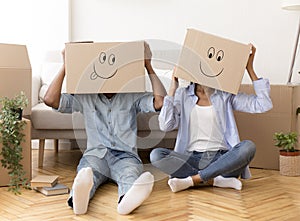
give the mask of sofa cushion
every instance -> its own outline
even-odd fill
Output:
[[[69,114],[57,112],[43,103],[39,103],[32,108],[31,116],[32,126],[36,129],[69,129],[84,129],[84,120],[82,114],[77,112],[72,114]]]
[[[166,132],[160,130],[158,120],[159,112],[155,113],[139,113],[137,117],[138,128],[137,145],[139,149],[147,149],[155,147],[160,147],[173,148],[175,145],[175,140],[177,136],[177,130]]]
[[[159,132],[160,128],[159,129],[158,114],[160,113],[156,112],[156,113],[151,112],[149,113],[139,113],[137,116],[137,124],[138,130],[142,131],[153,130],[158,130]]]
[[[39,103],[32,108],[31,118],[32,124],[35,129],[84,129],[84,120],[82,114],[78,112],[72,114],[62,113],[56,111],[51,108],[43,103]],[[158,112],[155,113],[152,112],[148,113],[139,113],[137,117],[137,122],[138,130],[143,131],[147,131],[152,130],[160,131],[158,120]]]
[[[62,66],[62,63],[56,63],[52,62],[54,63],[46,63],[42,64],[40,78],[41,76],[41,87],[39,93],[39,102],[43,102],[43,99],[46,92],[49,86],[53,80],[56,75],[57,75],[59,71]],[[62,92],[64,93],[66,90],[66,85],[64,80],[62,87]]]

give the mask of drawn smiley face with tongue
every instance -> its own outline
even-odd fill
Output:
[[[108,54],[107,52],[103,52],[103,51],[99,53],[98,59],[96,59],[93,63],[93,71],[90,76],[90,80],[94,80],[98,78],[105,79],[109,79],[116,75],[116,74],[118,70],[116,67],[115,62],[116,64],[116,56],[112,53]]]
[[[217,77],[223,73],[224,69],[224,67],[222,67],[222,62],[224,58],[225,54],[223,50],[217,50],[214,46],[213,48],[212,46],[208,48],[206,57],[201,61],[200,62],[199,66],[200,70],[201,73],[207,77],[214,78],[212,77]]]

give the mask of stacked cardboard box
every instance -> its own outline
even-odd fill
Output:
[[[31,85],[32,79],[31,66],[26,46],[25,45],[7,44],[2,44],[1,42],[0,47],[0,98],[7,97],[12,98],[19,94],[22,90],[28,99],[28,105],[23,111],[23,115],[30,115],[31,111]],[[26,178],[31,179],[31,121],[23,118],[26,123],[26,126],[23,132],[25,135],[25,140],[22,144],[23,150],[23,157],[22,163],[26,172]],[[6,170],[0,164],[0,186],[5,186],[9,184],[9,177]],[[2,148],[0,143],[0,152]]]
[[[11,98],[14,97],[22,91],[24,92],[29,101],[28,106],[24,109],[23,114],[26,115],[30,115],[31,111],[31,89],[32,79],[31,66],[26,46],[25,45],[5,44],[0,44],[0,97],[7,97]]]
[[[23,121],[27,122],[23,132],[25,136],[24,139],[26,140],[22,142],[23,154],[23,159],[21,162],[26,173],[25,177],[30,181],[31,180],[32,172],[31,168],[32,168],[31,164],[32,160],[31,149],[31,124],[30,120],[23,118]],[[0,167],[0,186],[6,186],[9,184],[10,178],[8,175],[8,171],[2,167],[2,164]],[[0,142],[0,152],[2,149],[2,145]],[[1,157],[0,155],[0,159],[1,161]]]
[[[242,140],[249,139],[255,142],[257,149],[256,154],[250,166],[259,168],[272,169],[279,169],[279,152],[278,148],[274,146],[273,136],[275,132],[284,132],[293,131],[300,132],[299,121],[298,117],[296,113],[298,107],[300,107],[300,85],[271,85],[271,96],[274,108],[266,113],[258,114],[252,114],[236,112],[235,114],[238,127],[240,133],[240,137]],[[252,85],[242,85],[239,90],[241,91],[249,93],[254,93]]]

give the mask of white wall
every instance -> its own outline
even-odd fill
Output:
[[[184,39],[187,28],[192,27],[200,30],[245,43],[253,43],[257,48],[257,54],[255,62],[256,73],[261,76],[269,78],[272,84],[284,84],[287,82],[290,63],[297,29],[299,13],[281,10],[281,0],[168,0],[72,0],[71,29],[71,40],[118,41],[149,39],[158,39],[168,41],[174,44],[182,44]],[[300,82],[299,74],[292,80],[295,82]],[[250,82],[248,76],[244,76],[243,83]],[[296,63],[298,70],[300,70],[299,62]]]
[[[44,58],[46,50],[60,50],[64,47],[64,43],[69,40],[69,16],[68,11],[69,7],[68,0],[0,0],[0,26],[1,30],[0,39],[0,43],[23,44],[27,46],[32,67],[33,75],[37,73]]]

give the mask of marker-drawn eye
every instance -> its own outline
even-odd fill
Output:
[[[106,59],[106,54],[103,52],[101,52],[99,56],[99,61],[102,65],[105,61]]]
[[[112,53],[109,57],[108,63],[111,65],[113,65],[115,62],[115,55],[113,54]]]
[[[210,59],[215,55],[215,51],[214,47],[210,47],[208,50],[207,55],[209,59],[210,57]]]
[[[223,59],[224,55],[224,51],[220,50],[219,52],[218,50],[216,57],[217,61],[221,61]]]

